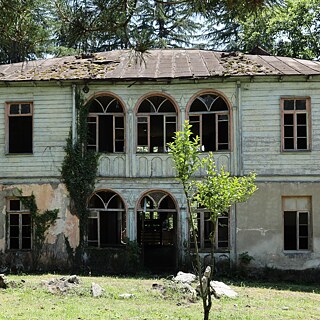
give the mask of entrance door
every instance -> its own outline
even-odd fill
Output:
[[[145,267],[146,267],[152,271],[170,271],[175,269],[176,265],[177,235],[177,214],[176,207],[172,198],[170,195],[162,191],[152,191],[145,195],[140,201],[137,216],[137,239],[142,249],[142,256]]]

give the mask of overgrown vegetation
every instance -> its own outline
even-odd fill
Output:
[[[62,165],[61,172],[62,180],[65,184],[70,196],[70,209],[71,213],[77,216],[79,220],[79,244],[75,252],[75,266],[79,268],[83,267],[83,257],[85,250],[87,247],[87,236],[88,218],[89,212],[87,208],[87,200],[94,190],[95,182],[97,174],[98,164],[98,154],[95,152],[87,149],[88,132],[87,127],[88,106],[84,104],[84,100],[79,90],[77,90],[76,97],[76,104],[77,116],[76,127],[77,136],[75,140],[70,131],[65,150],[65,157]]]
[[[200,152],[201,148],[198,135],[194,139],[191,129],[191,125],[186,121],[182,132],[176,132],[173,142],[168,144],[170,153],[173,157],[178,179],[181,182],[187,203],[188,215],[190,228],[195,248],[196,268],[197,274],[200,280],[200,293],[203,302],[204,320],[208,320],[210,311],[212,305],[210,287],[209,283],[211,274],[210,268],[203,272],[205,266],[202,265],[198,245],[196,228],[197,214],[197,208],[202,207],[206,208],[210,213],[210,220],[213,225],[213,231],[211,235],[212,261],[214,261],[213,256],[216,227],[218,216],[228,211],[234,203],[246,201],[255,191],[256,187],[254,183],[255,175],[251,174],[247,176],[239,177],[232,176],[222,168],[220,171],[217,170],[212,153],[205,157],[200,157]],[[195,175],[200,168],[206,168],[206,176],[196,179]]]
[[[33,193],[29,196],[23,196],[21,190],[19,198],[24,207],[30,211],[33,227],[33,231],[32,235],[33,241],[32,249],[33,267],[36,271],[45,241],[47,232],[50,226],[54,224],[58,217],[59,209],[47,210],[41,213],[38,208],[36,202],[35,197]]]

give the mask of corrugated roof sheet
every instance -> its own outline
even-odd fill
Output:
[[[320,74],[320,62],[284,57],[219,52],[191,49],[154,49],[142,55],[129,50],[119,50],[108,52],[102,52],[87,56],[71,56],[4,65],[0,65],[0,81],[29,81],[52,80],[137,80],[187,78],[203,79],[214,77],[270,75],[313,75]]]

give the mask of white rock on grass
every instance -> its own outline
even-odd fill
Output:
[[[119,298],[124,299],[129,299],[134,297],[135,295],[134,294],[124,293],[125,294],[121,294],[120,293]]]
[[[91,288],[91,293],[93,297],[98,297],[102,295],[103,293],[103,289],[100,285],[93,282],[92,281]]]
[[[216,281],[211,281],[210,284],[211,287],[214,292],[214,295],[218,298],[225,296],[230,298],[234,298],[238,297],[238,294],[227,285],[222,282]]]
[[[190,284],[196,281],[197,279],[196,275],[195,275],[191,273],[185,273],[181,271],[179,271],[177,275],[173,280],[177,282],[186,283]]]

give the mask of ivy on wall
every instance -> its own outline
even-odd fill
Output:
[[[87,229],[89,212],[87,208],[87,200],[93,192],[97,175],[98,163],[98,159],[99,155],[94,151],[87,149],[88,134],[87,121],[89,106],[84,104],[84,100],[79,89],[76,90],[76,108],[77,112],[76,127],[77,139],[73,139],[72,134],[72,128],[70,131],[65,148],[65,156],[63,161],[61,170],[62,180],[68,190],[70,198],[70,209],[71,213],[77,216],[79,220],[79,244],[75,252],[75,264],[78,268],[82,266],[83,256],[87,247]]]

